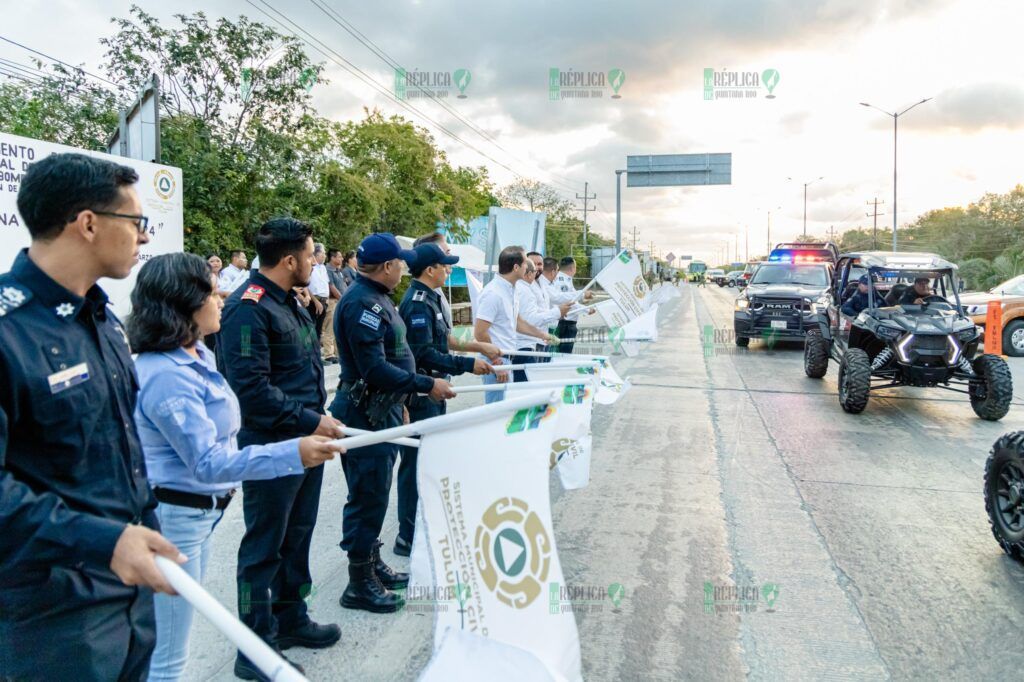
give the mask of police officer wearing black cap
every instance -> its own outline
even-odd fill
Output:
[[[314,262],[312,231],[306,223],[290,218],[276,218],[265,223],[256,234],[256,247],[261,267],[229,297],[225,305],[218,345],[225,375],[239,402],[243,422],[237,438],[239,447],[272,443],[307,435],[341,437],[340,422],[323,413],[326,394],[320,348],[313,319],[293,291],[308,285]],[[239,547],[237,575],[240,620],[271,645],[285,650],[291,647],[326,648],[336,643],[342,635],[336,624],[319,624],[310,620],[305,600],[312,587],[309,560],[311,539],[317,516],[324,468],[322,464],[295,475],[243,483],[243,508],[246,530]],[[252,663],[239,651],[233,672],[242,679],[266,679]]]
[[[483,359],[448,354],[450,328],[444,314],[441,297],[437,292],[447,279],[453,265],[459,261],[459,257],[448,255],[435,243],[424,243],[414,248],[416,256],[414,263],[410,265],[410,273],[415,278],[407,290],[399,307],[399,313],[408,330],[408,342],[414,357],[417,373],[450,381],[450,376],[471,372],[478,375],[494,373],[491,366]],[[418,498],[416,480],[417,448],[402,445],[398,479],[398,514],[400,526],[394,549],[399,556],[410,556]],[[409,421],[413,422],[444,414],[447,403],[434,401],[429,396],[415,395],[408,402]]]
[[[394,236],[388,233],[377,233],[365,238],[357,250],[358,276],[336,307],[334,322],[342,376],[330,413],[351,427],[372,430],[391,428],[402,424],[404,404],[411,394],[425,393],[437,402],[455,396],[450,384],[443,379],[417,374],[414,357],[407,341],[407,329],[389,296],[402,278],[401,261],[415,265],[415,252],[401,248]],[[389,442],[351,450],[341,461],[348,486],[348,497],[344,508],[342,548],[347,552],[349,561],[349,583],[339,601],[343,607],[381,613],[394,612],[403,606],[403,599],[391,590],[408,585],[408,574],[395,572],[381,559],[379,535],[385,518],[397,447]]]
[[[147,243],[147,220],[134,185],[139,179],[134,169],[79,154],[55,154],[32,164],[22,178],[16,205],[33,241],[16,258],[11,271],[0,276],[0,621],[0,680],[138,680],[146,677],[155,641],[153,590],[174,594],[153,560],[156,553],[182,563],[187,559],[159,533],[143,454],[133,418],[138,384],[123,326],[108,308],[107,294],[95,283],[102,277],[125,279],[138,261],[139,247]]]

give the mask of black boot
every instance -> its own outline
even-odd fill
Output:
[[[411,542],[407,541],[400,536],[399,535],[396,539],[393,551],[397,556],[409,557],[411,554]]]
[[[262,673],[246,656],[239,651],[237,654],[233,672],[236,677],[245,680],[256,680],[260,682],[270,682],[270,678]],[[284,657],[279,648],[273,645],[274,650],[283,658],[285,662],[297,670],[300,674],[304,674],[304,670],[302,666]]]
[[[400,610],[404,604],[404,599],[399,595],[385,588],[378,578],[374,568],[374,561],[370,559],[362,562],[350,562],[348,568],[350,581],[340,599],[340,603],[344,608],[365,610],[375,613],[390,613]]]
[[[387,565],[380,557],[380,550],[383,543],[377,540],[371,553],[371,560],[374,566],[375,573],[385,588],[392,590],[407,587],[409,580],[409,574],[396,571]]]

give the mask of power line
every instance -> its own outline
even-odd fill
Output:
[[[366,36],[336,10],[325,2],[310,0],[313,5],[362,44],[391,68],[405,72],[405,68],[380,47]],[[459,113],[444,101],[418,83],[413,83],[416,88],[481,137],[518,162],[525,165],[534,165],[519,158],[506,149],[493,137],[474,123]],[[536,169],[552,178],[560,176],[535,166]],[[578,188],[578,184],[566,178],[574,186],[562,185],[574,191]]]
[[[89,72],[80,67],[74,66],[63,61],[31,48],[3,36],[0,36],[0,40],[16,46],[35,54],[62,65],[80,72],[97,80],[105,82],[116,87],[122,91],[128,88],[123,85]]]
[[[519,173],[504,163],[496,159],[460,137],[441,124],[408,103],[399,99],[385,87],[335,50],[303,28],[265,0],[257,0],[297,30],[306,35],[308,39],[301,37],[279,20],[255,4],[254,0],[245,1],[294,37],[310,47],[386,97],[420,118],[429,122],[440,131],[485,158],[507,170],[517,178],[526,179]],[[311,40],[318,44],[313,45]]]

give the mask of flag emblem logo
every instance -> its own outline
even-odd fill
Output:
[[[551,566],[552,544],[548,532],[539,516],[522,499],[503,497],[494,502],[483,514],[481,524],[477,527],[474,544],[476,563],[485,586],[503,603],[515,609],[525,609],[539,597]]]
[[[634,294],[638,299],[642,299],[646,295],[647,291],[647,285],[642,276],[637,276],[634,281],[633,286]]]

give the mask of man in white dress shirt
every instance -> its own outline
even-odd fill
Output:
[[[233,250],[230,255],[230,264],[222,270],[219,276],[218,283],[218,290],[224,298],[236,290],[240,285],[248,280],[249,276],[247,254],[242,250]]]
[[[565,256],[559,262],[559,271],[553,280],[549,280],[548,292],[551,303],[555,305],[560,305],[567,302],[575,303],[580,298],[572,279],[576,273],[576,262],[572,256]],[[577,320],[570,315],[571,319],[562,318],[558,323],[555,335],[562,340],[557,349],[561,353],[572,353],[574,344],[571,340],[577,336]],[[593,299],[593,294],[588,291],[583,294],[582,301],[587,302]]]
[[[551,304],[546,290],[541,282],[544,263],[544,257],[539,252],[531,252],[527,254],[526,271],[522,280],[516,284],[516,295],[519,300],[520,316],[534,326],[551,333],[558,321],[566,315],[574,304],[568,302],[556,307]],[[516,349],[522,351],[543,351],[548,349],[547,343],[541,343],[533,336],[519,334]],[[511,359],[514,364],[525,364],[544,361],[535,357],[517,355]],[[525,371],[517,370],[515,374],[515,381],[526,381]]]
[[[314,243],[314,254],[315,264],[312,270],[308,290],[314,299],[308,309],[314,320],[316,333],[318,340],[322,338],[324,322],[330,295],[330,280],[326,266],[326,249],[324,243]]]
[[[515,294],[515,286],[524,276],[526,259],[524,249],[518,246],[510,246],[501,251],[498,258],[498,273],[482,290],[478,299],[474,325],[474,338],[479,342],[494,344],[500,349],[511,350],[517,348],[519,333],[531,336],[542,342],[549,341],[550,335],[526,321],[520,316]],[[507,371],[497,371],[492,375],[484,375],[484,384],[503,383],[512,380]],[[493,391],[486,394],[486,403],[496,402],[503,399],[504,391]],[[510,358],[506,357],[503,362],[511,362]]]

